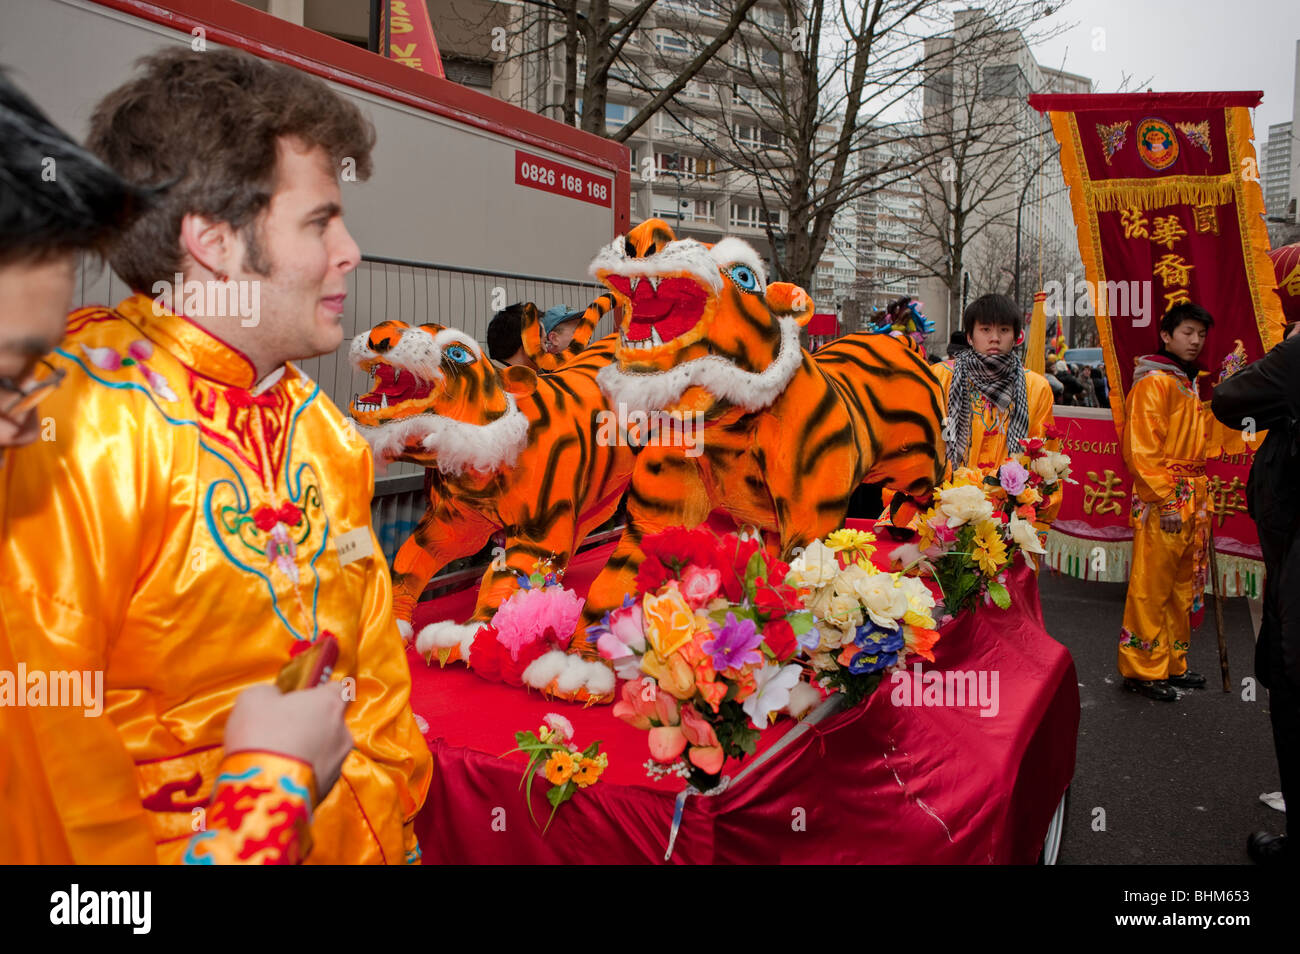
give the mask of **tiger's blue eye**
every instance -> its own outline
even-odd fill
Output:
[[[753,292],[760,291],[759,279],[750,267],[743,265],[734,265],[729,273],[734,283],[743,290]]]
[[[457,363],[465,364],[472,363],[474,359],[472,355],[464,347],[457,345],[453,345],[444,350],[444,355]]]

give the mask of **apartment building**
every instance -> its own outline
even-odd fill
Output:
[[[955,13],[953,34],[928,41],[926,49],[942,65],[927,77],[924,116],[926,131],[940,135],[947,131],[958,139],[974,128],[980,141],[962,175],[972,177],[962,185],[966,194],[986,197],[972,212],[966,228],[972,238],[964,251],[962,269],[947,282],[931,277],[922,282],[922,296],[941,336],[960,327],[960,312],[966,302],[988,292],[1011,293],[1015,286],[1015,247],[1018,233],[1020,248],[1020,304],[1028,311],[1038,282],[1039,249],[1052,249],[1051,262],[1044,256],[1042,281],[1064,280],[1066,271],[1082,277],[1075,227],[1048,119],[1029,107],[1026,99],[1032,92],[1090,93],[1090,79],[1040,65],[1019,30],[998,30],[984,10],[966,10]],[[927,217],[945,220],[941,208]],[[941,57],[944,50],[953,51],[950,61]],[[933,242],[935,256],[942,254]]]
[[[1295,197],[1291,190],[1291,175],[1293,159],[1297,154],[1293,147],[1293,122],[1270,125],[1268,133],[1268,138],[1264,146],[1261,167],[1261,185],[1263,189],[1266,212],[1269,219],[1284,219],[1294,222],[1296,215]]]

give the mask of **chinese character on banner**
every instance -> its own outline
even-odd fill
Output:
[[[1222,527],[1226,518],[1235,514],[1247,512],[1247,504],[1243,493],[1245,485],[1238,476],[1233,476],[1230,482],[1225,483],[1219,475],[1212,475],[1208,483],[1208,510],[1217,517],[1217,526]]]
[[[1100,476],[1094,471],[1087,471],[1087,480],[1084,487],[1084,500],[1083,509],[1086,514],[1120,514],[1121,508],[1119,501],[1127,495],[1122,479],[1112,469],[1106,468],[1104,472],[1104,477]],[[1094,488],[1093,484],[1100,485]]]

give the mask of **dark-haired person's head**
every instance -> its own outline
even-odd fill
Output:
[[[515,303],[496,313],[489,323],[487,334],[488,351],[491,359],[505,365],[530,365],[522,344],[523,303]]]
[[[980,354],[1006,354],[1012,351],[1020,335],[1022,327],[1022,317],[1019,309],[1009,295],[987,294],[977,298],[969,304],[963,313],[963,330],[971,347]]]
[[[1207,310],[1191,302],[1185,302],[1174,305],[1166,312],[1160,323],[1160,336],[1164,351],[1182,362],[1195,363],[1203,348],[1209,331],[1213,324],[1213,318]]]
[[[112,237],[147,200],[149,195],[128,184],[100,160],[69,138],[0,70],[0,449],[27,443],[37,436],[36,401],[55,384],[40,362],[61,340],[73,296],[79,256],[83,251],[102,252]]]
[[[158,298],[172,290],[168,303],[247,355],[262,376],[289,360],[330,352],[340,346],[347,274],[359,263],[360,251],[342,222],[340,175],[364,181],[370,174],[375,130],[353,102],[335,93],[322,81],[292,68],[229,49],[194,52],[185,47],[167,49],[142,59],[136,75],[101,101],[92,115],[88,146],[131,182],[166,186],[159,201],[136,220],[109,252],[112,267],[136,291]],[[203,314],[204,303],[175,289],[178,273],[182,282],[221,283],[256,305],[256,315]],[[218,304],[230,305],[224,296],[214,296]]]

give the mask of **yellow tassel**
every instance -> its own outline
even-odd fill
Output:
[[[1025,363],[1027,369],[1043,375],[1045,370],[1046,326],[1045,302],[1046,293],[1038,290],[1034,296]]]

